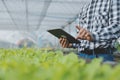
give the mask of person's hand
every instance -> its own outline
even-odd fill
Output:
[[[59,40],[60,45],[64,48],[69,48],[73,45],[70,43],[69,42],[66,38],[61,37]]]
[[[91,41],[93,40],[93,37],[89,31],[84,28],[80,27],[81,26],[76,26],[76,27],[78,30],[78,34],[76,38],[77,39],[79,39]]]

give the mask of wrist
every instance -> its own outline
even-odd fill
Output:
[[[69,43],[68,46],[68,48],[71,48],[72,47],[72,43]]]

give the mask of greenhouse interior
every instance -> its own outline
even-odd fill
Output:
[[[112,20],[116,20],[120,21],[120,1],[118,0],[61,0],[0,0],[0,80],[120,80],[120,26],[118,21],[117,26],[109,26],[106,24],[109,23],[112,25]],[[95,30],[95,26],[97,27],[94,33],[98,34],[99,39],[104,39],[103,35],[105,34],[99,31],[105,31],[107,41],[105,40],[101,41],[101,40],[95,42],[94,37],[92,35],[92,31],[85,30],[91,27]],[[62,36],[63,41],[63,38],[68,39],[62,32],[57,31],[53,34],[48,31],[51,30],[57,30],[57,29],[61,30],[70,36],[70,40],[65,44],[60,41]],[[82,50],[80,54],[79,48],[81,49],[80,45],[84,44],[85,42],[85,46],[92,46],[91,42],[94,44],[93,52],[90,47],[90,50],[83,51]],[[103,48],[98,49],[94,47],[97,46],[104,47],[108,40],[114,41],[110,45],[114,46],[108,50],[106,47],[104,51]],[[69,43],[72,42],[71,37],[76,41],[77,40],[79,45],[77,48],[71,47]],[[104,58],[105,57],[98,56],[99,53],[101,54],[102,51],[104,55],[111,55],[109,56],[105,58],[106,60],[108,59],[108,61],[104,61]],[[95,20],[92,20],[90,14],[92,10],[91,8],[95,8],[93,12],[95,13],[93,15]],[[90,18],[93,24],[90,25],[83,21],[86,19],[87,22]],[[109,13],[113,15],[110,20],[105,20],[106,16],[109,16]],[[90,56],[91,55],[96,57],[88,59],[86,55]],[[101,25],[96,26],[99,22],[103,27],[102,27],[105,30],[101,30]],[[112,12],[107,12],[106,8],[110,8]],[[109,61],[109,58],[112,56],[113,60]],[[79,55],[84,54],[86,52],[83,58]],[[119,17],[115,17],[118,11]],[[107,30],[113,31],[108,33],[107,34]],[[118,28],[116,31],[112,28]],[[99,52],[96,54],[94,56],[94,52]],[[89,27],[84,28],[84,25]],[[74,45],[74,41],[71,45],[72,46]],[[117,6],[116,12],[115,14],[115,9]],[[99,19],[105,19],[102,21]],[[85,35],[82,38],[81,35]],[[115,40],[111,40],[111,39],[115,38]],[[105,54],[109,52],[111,54]],[[108,6],[104,8],[103,6]],[[113,11],[111,8],[113,6]],[[78,26],[79,28],[75,27]],[[91,52],[92,51],[92,55]]]

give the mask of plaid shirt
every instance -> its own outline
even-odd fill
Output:
[[[101,48],[105,48],[109,46],[112,46],[113,48],[113,44],[115,41],[120,35],[120,0],[92,0],[89,4],[88,6],[84,7],[83,8],[82,13],[81,11],[79,19],[80,26],[88,30],[89,31],[90,31],[94,38],[94,41],[92,42],[90,42],[86,40],[80,40],[80,43],[79,44],[75,43],[73,43],[73,47],[76,48],[78,48],[79,51],[81,51],[87,48],[88,49]]]

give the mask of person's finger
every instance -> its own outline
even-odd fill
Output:
[[[64,38],[63,47],[66,48],[67,43],[67,39]]]
[[[66,38],[62,38],[61,44],[63,48],[65,47],[66,43]]]
[[[62,38],[59,39],[60,45],[62,41]]]
[[[85,30],[84,27],[83,29],[82,27],[79,32],[80,36]]]
[[[89,32],[87,32],[85,36],[86,41],[87,40],[91,38],[91,36]]]
[[[85,29],[81,28],[77,35],[76,39],[82,39],[81,34],[81,32],[82,34],[84,30]]]
[[[69,44],[69,42],[66,38],[66,43],[65,47],[67,48]]]
[[[61,37],[60,44],[63,45],[64,39],[62,38]]]
[[[68,44],[68,40],[66,39],[64,39],[63,47],[66,48],[67,48]]]
[[[81,28],[80,26],[76,26],[76,27],[79,31]]]
[[[85,37],[89,36],[89,35],[88,31],[85,35]]]
[[[85,39],[86,31],[84,30],[80,35],[81,39]]]
[[[60,41],[61,47],[63,43],[63,38],[61,38]]]

